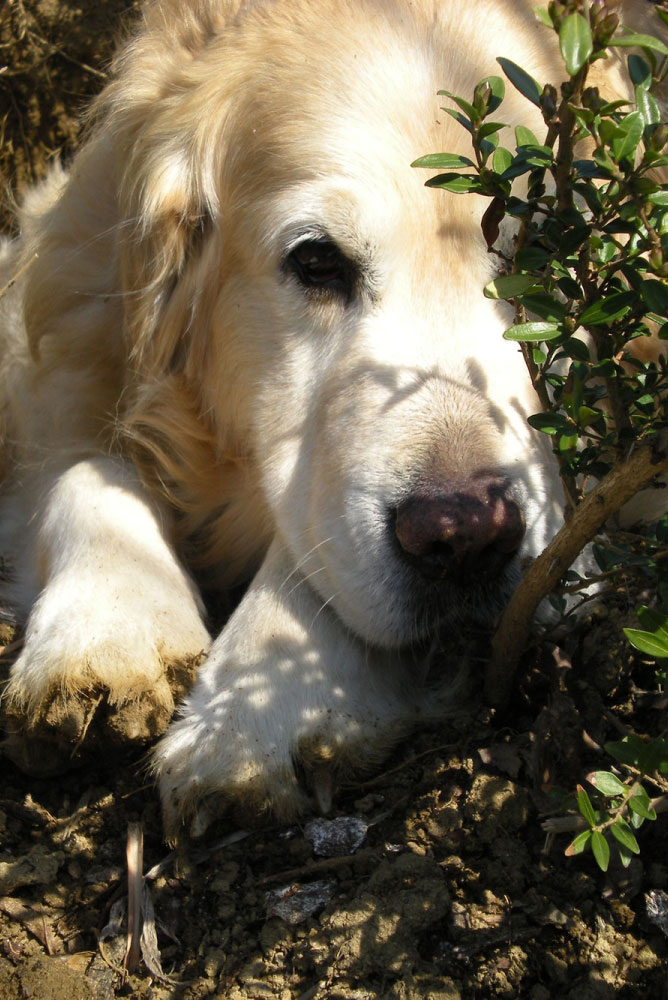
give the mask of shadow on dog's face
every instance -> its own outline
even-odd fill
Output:
[[[524,423],[535,408],[518,348],[501,340],[508,319],[481,292],[493,270],[480,233],[481,202],[424,189],[425,174],[410,169],[411,160],[427,149],[461,147],[457,126],[447,116],[436,131],[425,126],[437,87],[413,88],[411,65],[392,54],[392,85],[378,104],[374,91],[352,75],[345,93],[321,78],[304,106],[295,94],[290,146],[270,125],[257,155],[266,175],[240,241],[250,255],[239,287],[252,290],[232,303],[225,288],[225,316],[238,316],[236,327],[253,354],[258,391],[248,415],[250,430],[276,526],[292,552],[299,573],[354,632],[371,643],[399,646],[422,637],[436,625],[472,620],[489,624],[502,608],[518,578],[518,554],[537,544],[552,459]],[[383,66],[368,67],[374,80],[390,78]]]
[[[192,104],[200,92],[198,191],[207,192],[207,221],[196,264],[185,267],[183,299],[198,302],[199,318],[185,333],[190,342],[207,338],[186,363],[225,446],[244,454],[254,466],[272,526],[292,554],[296,580],[305,581],[348,627],[367,643],[398,647],[420,640],[434,628],[469,621],[491,624],[518,580],[518,557],[537,553],[554,526],[559,500],[549,450],[525,422],[536,408],[521,354],[501,336],[513,318],[481,294],[495,269],[480,232],[481,200],[425,189],[425,173],[409,166],[420,154],[441,149],[468,154],[468,134],[440,109],[436,91],[447,82],[454,92],[468,93],[494,62],[492,42],[472,60],[458,26],[448,23],[408,24],[379,10],[373,33],[349,5],[342,5],[341,41],[333,47],[330,27],[320,24],[283,40],[275,22],[268,31],[260,13],[250,14],[238,46],[201,57]],[[233,96],[216,101],[216,62],[225,63],[226,84],[240,66]]]

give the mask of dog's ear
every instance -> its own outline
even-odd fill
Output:
[[[185,150],[157,149],[144,153],[138,141],[119,181],[119,205],[122,229],[119,233],[119,272],[124,303],[124,325],[132,364],[145,374],[163,373],[178,366],[187,346],[185,342],[188,331],[203,320],[201,313],[206,307],[193,272],[200,271],[206,235],[212,232],[212,210],[201,190],[196,164],[191,161]]]
[[[26,280],[26,323],[32,353],[69,352],[74,328],[84,338],[98,338],[112,354],[122,326],[125,338],[122,348],[136,369],[148,376],[176,364],[195,310],[203,306],[201,295],[189,294],[187,277],[201,257],[217,204],[215,147],[225,121],[227,102],[223,80],[201,97],[207,78],[199,57],[221,27],[207,14],[208,4],[166,26],[167,5],[149,5],[143,31],[127,44],[116,61],[112,79],[92,108],[87,135],[67,177],[50,186],[51,194],[23,212],[26,252],[34,260]]]

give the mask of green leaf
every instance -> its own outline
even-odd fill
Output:
[[[558,442],[558,451],[563,454],[571,452],[577,447],[579,439],[578,433],[572,433],[572,434],[560,436]]]
[[[444,153],[436,153],[422,156],[411,163],[412,167],[439,169],[451,169],[463,167],[472,167],[476,165],[467,157],[454,154]]]
[[[570,76],[576,75],[593,52],[593,41],[590,27],[586,19],[580,13],[573,13],[564,18],[559,30],[559,38],[561,53]]]
[[[480,142],[480,150],[483,155],[485,163],[491,154],[492,155],[499,143],[499,135],[496,131],[488,136],[488,138]]]
[[[549,262],[551,255],[545,250],[537,246],[530,246],[519,249],[515,256],[515,263],[519,268],[527,270],[540,270]]]
[[[488,283],[484,289],[484,295],[488,298],[505,300],[516,297],[535,285],[536,281],[532,276],[523,274],[509,274],[511,275],[502,276]]]
[[[443,111],[449,115],[470,133],[473,133],[473,127],[471,121],[466,116],[455,110],[450,108],[442,108]]]
[[[553,296],[544,292],[539,291],[535,293],[530,293],[522,296],[521,301],[525,308],[544,320],[555,323],[563,322],[568,314],[567,308]]]
[[[612,47],[635,47],[648,49],[658,52],[664,56],[668,56],[668,47],[658,39],[646,34],[634,33],[630,33],[625,35],[613,37],[607,44]]]
[[[610,848],[608,843],[603,834],[599,831],[594,830],[592,833],[591,844],[594,857],[599,867],[603,872],[607,871],[610,858]]]
[[[598,147],[594,150],[592,154],[593,159],[600,169],[600,176],[607,177],[614,176],[616,168],[606,149]]]
[[[561,348],[568,357],[589,363],[591,362],[591,358],[589,350],[586,344],[581,340],[576,337],[572,337],[565,341]]]
[[[501,174],[509,167],[513,159],[512,153],[504,147],[499,146],[495,151],[493,155],[492,164],[493,169],[496,173]]]
[[[626,765],[637,766],[639,758],[646,746],[646,742],[636,735],[631,735],[619,741],[609,742],[604,745],[604,749],[619,762]]]
[[[635,794],[629,798],[628,804],[633,813],[641,817],[646,820],[653,821],[657,819],[657,813],[651,806],[651,801],[648,794],[642,786],[638,785]]]
[[[640,849],[636,839],[629,825],[620,816],[610,828],[612,834],[615,838],[627,851],[636,855],[640,853]]]
[[[590,427],[594,427],[601,419],[604,416],[603,411],[586,406],[580,406],[577,412],[577,425],[583,428]]]
[[[536,106],[540,106],[540,99],[542,92],[542,88],[534,78],[523,69],[511,60],[498,56],[497,61],[505,74],[510,81],[521,94]]]
[[[647,195],[647,201],[660,207],[668,207],[668,190],[664,189]]]
[[[539,431],[548,435],[565,434],[567,435],[572,432],[573,426],[571,422],[564,416],[558,413],[540,413],[529,416],[527,420],[530,426]]]
[[[581,178],[590,179],[608,179],[611,171],[603,169],[591,160],[574,160],[573,166]]]
[[[560,290],[569,298],[578,300],[583,298],[583,292],[581,287],[574,279],[567,275],[561,278],[557,283]]]
[[[644,817],[643,817],[636,812],[631,809],[630,816],[630,820],[632,828],[636,830],[640,829],[645,821]]]
[[[574,856],[583,852],[591,840],[592,834],[592,830],[586,830],[576,836],[572,842],[568,846],[565,851],[565,856]]]
[[[642,114],[637,110],[625,117],[619,124],[612,142],[612,156],[618,162],[632,158],[643,135],[644,125]]]
[[[425,181],[425,186],[444,189],[456,193],[460,193],[479,192],[483,191],[483,186],[480,180],[477,176],[462,175],[456,174],[440,174]]]
[[[653,395],[648,393],[634,399],[634,405],[640,410],[646,413],[653,413],[655,405],[657,401]]]
[[[668,316],[668,285],[662,281],[653,279],[647,279],[642,282],[641,291],[643,299],[650,310],[663,316]]]
[[[640,85],[635,88],[635,97],[638,110],[642,117],[644,127],[659,124],[661,120],[661,113],[657,102],[654,96]]]
[[[611,322],[624,316],[630,309],[635,297],[634,292],[618,292],[611,295],[594,303],[584,310],[579,318],[579,324],[586,326],[594,326]]]
[[[506,330],[503,335],[504,339],[511,341],[526,342],[537,342],[553,340],[560,336],[562,332],[559,326],[553,323],[547,322],[526,322],[528,323],[517,324]]]
[[[576,791],[578,808],[581,814],[593,829],[596,825],[596,816],[589,796],[585,789],[579,784]]]
[[[629,55],[627,60],[629,75],[635,87],[640,87],[647,91],[652,84],[652,69],[645,59],[635,53]]]
[[[626,789],[624,785],[612,772],[598,771],[590,775],[588,779],[595,788],[607,797],[613,797],[625,794]]]
[[[668,640],[653,633],[624,627],[623,632],[633,647],[645,654],[658,659],[668,658]]]
[[[497,132],[504,128],[508,127],[506,123],[498,122],[486,122],[479,127],[478,133],[479,137],[484,138]]]
[[[573,185],[573,190],[583,197],[587,205],[593,216],[603,215],[603,211],[601,198],[599,190],[592,184],[588,182],[581,182],[574,181]]]
[[[624,868],[628,868],[633,858],[633,857],[622,845],[618,843],[617,846],[621,864]]]
[[[668,640],[668,614],[664,611],[650,608],[645,606],[640,606],[637,611],[637,615],[644,629],[661,635]]]
[[[515,135],[516,145],[518,148],[526,146],[532,147],[534,146],[546,149],[539,141],[533,132],[525,126],[520,125],[515,128]]]
[[[453,100],[462,111],[473,121],[479,118],[478,113],[472,104],[464,99],[453,93],[446,90],[439,90],[437,93],[442,96],[446,96]]]
[[[554,25],[550,14],[548,10],[542,7],[534,7],[534,14],[539,21],[547,27],[553,29]]]
[[[543,169],[549,167],[553,161],[553,152],[549,147],[538,145],[533,145],[529,146],[524,146],[520,147],[518,159],[523,159],[525,163]]]
[[[644,742],[642,751],[639,756],[638,767],[644,774],[650,774],[659,768],[664,774],[668,765],[668,740],[660,737]]]
[[[502,180],[511,180],[517,177],[530,172],[532,168],[532,164],[528,163],[526,157],[521,154],[514,157],[510,166],[506,169],[502,175]]]

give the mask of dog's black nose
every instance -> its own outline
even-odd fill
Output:
[[[518,504],[509,494],[508,479],[491,475],[481,475],[466,481],[454,484],[447,490],[432,490],[414,493],[399,505],[395,513],[395,530],[403,558],[426,577],[435,579],[450,577],[471,579],[477,575],[488,578],[498,575],[520,546],[525,530],[524,518]]]

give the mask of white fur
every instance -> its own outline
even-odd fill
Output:
[[[194,587],[165,541],[156,510],[149,504],[132,468],[107,457],[78,462],[58,476],[43,502],[33,544],[35,565],[43,572],[39,596],[33,606],[24,647],[12,671],[12,697],[30,705],[43,703],[55,687],[78,692],[102,685],[113,705],[149,691],[158,700],[170,700],[163,664],[207,650],[210,640],[201,620],[202,606]]]
[[[135,706],[139,719],[115,721],[124,739],[154,736],[171,712],[173,679],[195,662],[209,642],[191,572],[220,588],[250,577],[248,592],[214,644],[191,693],[154,755],[170,834],[233,801],[250,811],[295,815],[306,803],[299,774],[325,805],[332,777],[371,766],[417,718],[445,711],[447,684],[423,685],[425,651],[436,627],[449,631],[492,618],[507,597],[513,573],[496,594],[453,589],[444,617],[434,622],[413,571],[399,558],[387,515],[421,481],[446,485],[490,468],[508,477],[528,524],[520,558],[537,554],[559,525],[562,499],[548,442],[525,423],[537,406],[520,353],[500,336],[510,316],[480,291],[495,269],[481,239],[479,200],[429,191],[410,161],[437,148],[469,153],[466,134],[440,109],[439,86],[467,94],[502,54],[528,67],[540,81],[559,78],[558,54],[525,1],[267,0],[257,2],[156,0],[147,5],[143,26],[122,52],[69,177],[58,171],[25,202],[21,243],[0,262],[6,276],[25,268],[23,278],[5,298],[0,400],[5,449],[5,550],[15,569],[8,599],[27,616],[25,647],[12,672],[8,703],[27,740],[50,738],[86,699],[104,698],[112,710]],[[325,234],[359,265],[363,280],[349,299],[309,294],[286,269],[285,259],[305,235]],[[511,124],[526,120],[531,109],[511,87],[500,117]],[[611,94],[621,87],[615,63],[608,64]]]

